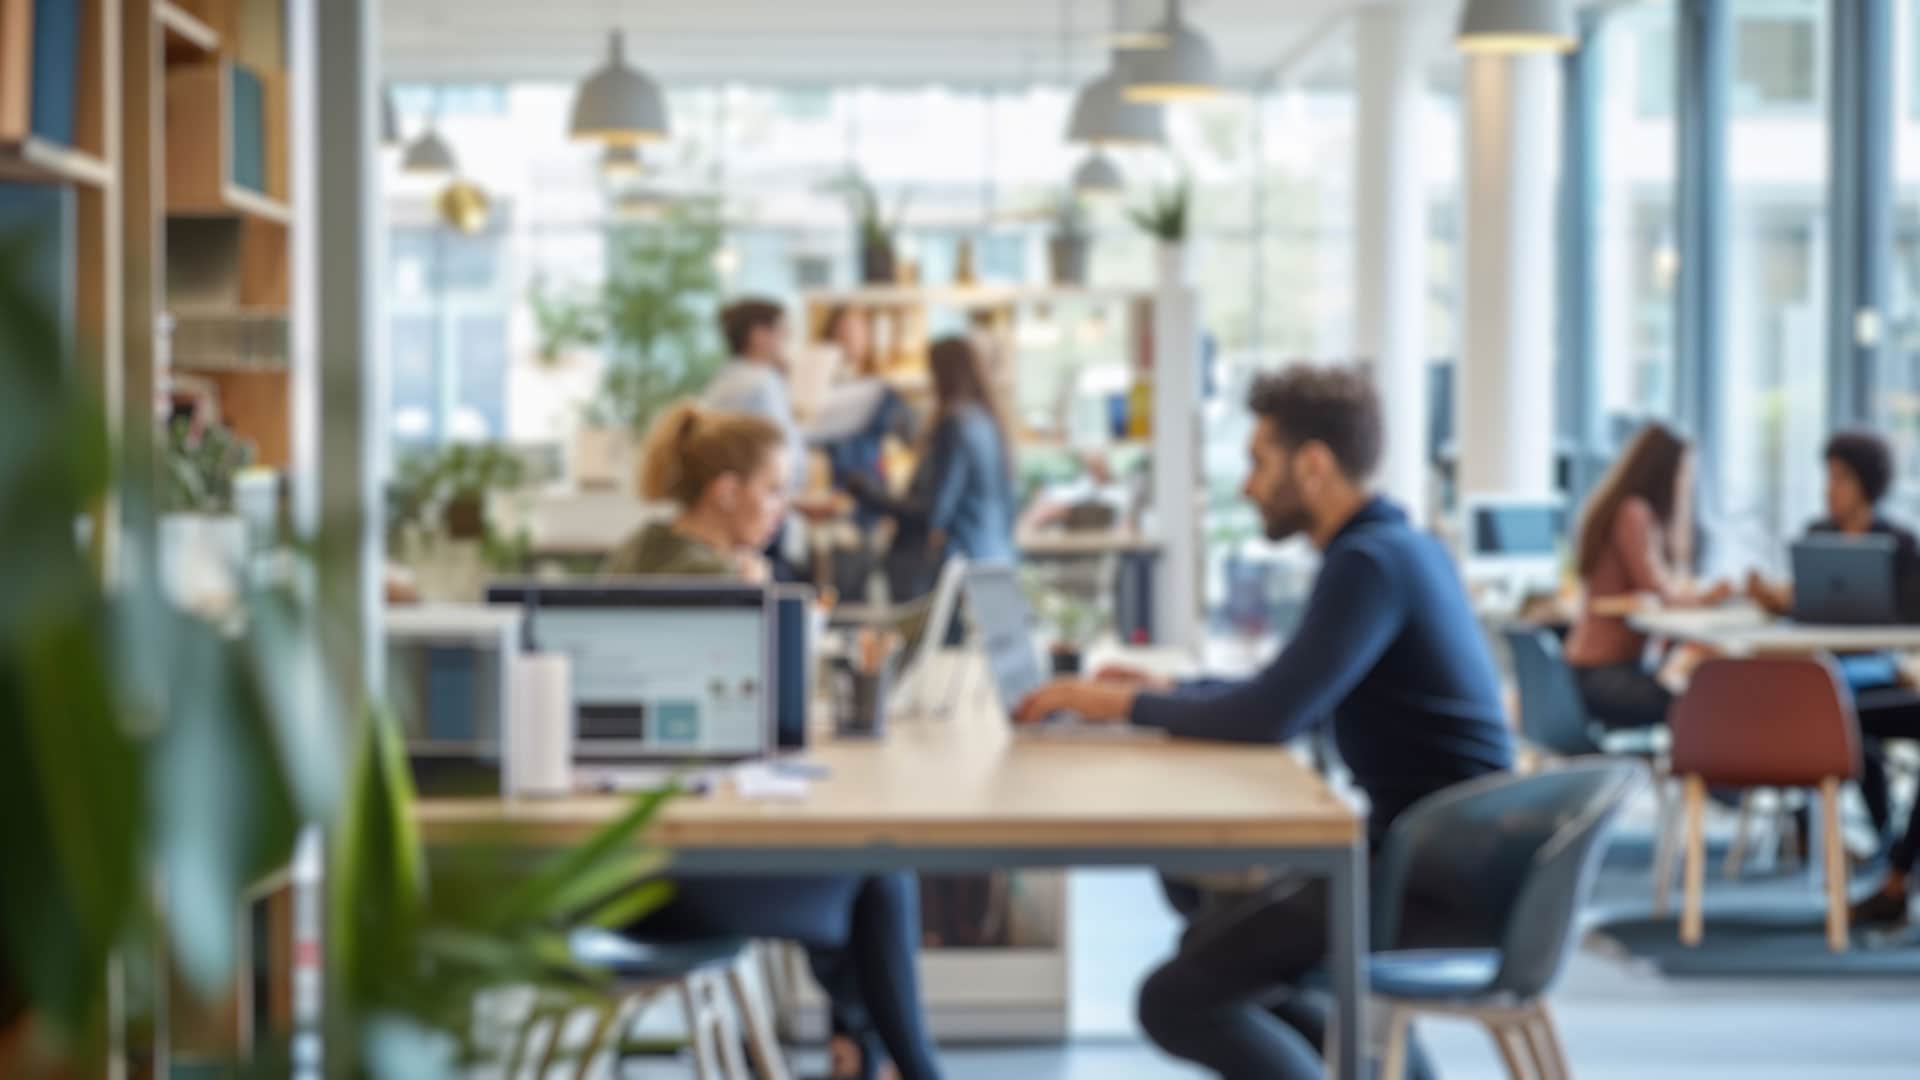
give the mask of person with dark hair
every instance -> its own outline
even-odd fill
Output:
[[[774,301],[748,297],[725,306],[719,316],[720,327],[732,357],[703,393],[701,404],[712,411],[762,417],[779,427],[787,444],[789,507],[804,517],[817,520],[835,517],[842,508],[832,499],[803,495],[808,479],[808,444],[794,416],[788,384],[787,323],[783,308]],[[787,565],[783,555],[785,528],[771,540],[767,554],[777,577],[784,580],[802,579],[806,576]]]
[[[848,490],[857,476],[878,490],[885,490],[888,479],[884,465],[884,450],[888,438],[911,444],[918,424],[913,408],[883,376],[873,341],[868,311],[847,305],[837,305],[829,311],[821,327],[821,343],[837,351],[843,379],[830,391],[822,413],[810,430],[810,436],[826,453],[832,468],[834,486]],[[856,511],[856,521],[864,534],[882,516],[877,510],[863,506]]]
[[[1125,668],[1106,668],[1093,679],[1052,682],[1017,706],[1015,720],[1026,725],[1066,711],[1094,722],[1128,722],[1189,738],[1276,744],[1326,725],[1371,807],[1367,833],[1376,850],[1395,817],[1418,800],[1452,785],[1512,768],[1513,750],[1494,665],[1452,560],[1444,547],[1368,486],[1384,443],[1380,405],[1371,384],[1355,371],[1299,366],[1257,381],[1249,401],[1258,418],[1244,495],[1259,509],[1271,541],[1304,534],[1324,555],[1297,633],[1263,671],[1247,681],[1168,683]],[[1302,984],[1325,961],[1330,896],[1322,880],[1211,890],[1197,910],[1177,952],[1144,983],[1137,1006],[1142,1026],[1161,1049],[1230,1077],[1305,1077],[1321,1075],[1328,999]],[[1460,908],[1459,890],[1423,878],[1411,884],[1401,937],[1380,947],[1474,946],[1480,921]]]
[[[1713,605],[1732,596],[1732,586],[1723,583],[1702,591],[1695,588],[1685,570],[1692,565],[1692,450],[1688,441],[1657,421],[1642,428],[1589,498],[1577,534],[1576,563],[1582,586],[1581,610],[1567,640],[1565,654],[1589,714],[1610,729],[1644,729],[1664,724],[1675,694],[1647,663],[1647,638],[1627,624],[1626,610],[1641,597],[1652,596],[1666,607]]]
[[[1879,507],[1895,480],[1892,454],[1884,439],[1868,431],[1846,431],[1832,435],[1825,447],[1827,516],[1809,525],[1808,536],[1848,537],[1883,536],[1893,538],[1898,554],[1900,606],[1906,618],[1920,618],[1920,546],[1912,532],[1885,519]],[[1853,693],[1860,730],[1865,743],[1864,768],[1859,787],[1877,835],[1884,838],[1893,819],[1884,745],[1886,739],[1920,739],[1920,695],[1905,684],[1894,659],[1884,654],[1838,657],[1843,676]],[[1853,907],[1851,922],[1857,925],[1904,925],[1909,913],[1908,879],[1920,854],[1920,799],[1916,799],[1904,833],[1887,847],[1888,871],[1880,886]],[[1761,606],[1777,614],[1788,614],[1794,606],[1793,585],[1769,582],[1756,573],[1748,575],[1747,592]]]
[[[982,349],[966,337],[954,336],[935,342],[929,355],[937,411],[905,495],[896,496],[859,472],[847,475],[848,490],[861,508],[894,518],[896,531],[884,563],[892,603],[914,600],[931,590],[947,555],[958,554],[975,561],[1011,562],[1016,556],[1013,531],[1017,511],[1011,441]]]

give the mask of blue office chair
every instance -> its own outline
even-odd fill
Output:
[[[1518,624],[1501,630],[1511,654],[1520,703],[1522,735],[1537,747],[1557,756],[1574,757],[1603,753],[1571,671],[1563,659],[1558,639],[1548,629]]]
[[[1493,776],[1438,792],[1406,811],[1391,828],[1379,861],[1373,934],[1379,949],[1370,960],[1371,993],[1386,1010],[1389,1038],[1382,1080],[1399,1080],[1405,1070],[1409,1022],[1420,1013],[1476,1019],[1487,1027],[1514,1077],[1571,1075],[1543,996],[1559,976],[1577,937],[1579,913],[1593,884],[1610,830],[1628,799],[1646,781],[1646,768],[1637,762],[1591,758],[1545,774]],[[1470,924],[1459,928],[1468,940],[1499,941],[1495,948],[1395,950],[1409,883],[1418,881],[1423,892],[1454,898]]]

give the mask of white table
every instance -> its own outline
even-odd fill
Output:
[[[1629,625],[1642,633],[1677,641],[1709,646],[1729,656],[1920,651],[1920,625],[1834,626],[1800,624],[1777,618],[1748,603],[1711,608],[1687,609],[1652,609],[1628,617]]]

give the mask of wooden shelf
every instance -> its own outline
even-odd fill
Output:
[[[94,155],[35,136],[30,135],[20,140],[0,142],[0,178],[37,183],[71,183],[104,189],[113,185],[113,170],[109,164]]]
[[[206,22],[171,0],[158,0],[154,11],[165,33],[165,53],[170,62],[201,60],[213,58],[219,51],[222,39],[220,33]]]

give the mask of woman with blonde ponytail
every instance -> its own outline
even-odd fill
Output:
[[[758,582],[769,578],[762,552],[779,529],[787,507],[788,452],[784,433],[771,422],[755,416],[710,411],[688,401],[671,408],[657,420],[645,443],[639,468],[639,485],[644,499],[672,503],[679,511],[672,522],[649,525],[615,551],[602,570],[609,575],[668,574],[739,577]]]
[[[925,1024],[918,981],[919,903],[917,880],[909,873],[751,878],[676,878],[674,897],[667,907],[628,929],[637,939],[658,941],[723,936],[790,940],[805,945],[817,976],[830,997],[837,1036],[835,1077],[877,1077],[882,1060],[890,1057],[901,1080],[932,1080],[939,1076],[937,1054]],[[656,422],[644,445],[638,477],[644,498],[672,503],[678,511],[673,521],[646,526],[612,555],[603,570],[608,575],[680,575],[768,581],[769,568],[761,553],[778,530],[786,511],[790,463],[786,435],[776,424],[753,415],[712,411],[687,401],[673,407]]]

